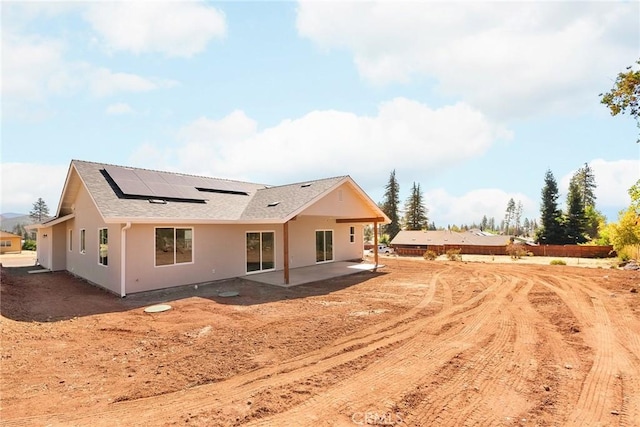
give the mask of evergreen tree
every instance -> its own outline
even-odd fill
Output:
[[[536,234],[536,241],[545,244],[563,244],[565,241],[565,235],[562,222],[562,212],[558,209],[557,200],[559,196],[557,183],[551,170],[547,170],[545,177],[545,184],[541,192],[542,199],[541,202],[541,225]]]
[[[41,223],[47,219],[49,214],[49,209],[48,207],[42,198],[38,198],[36,202],[34,202],[33,207],[29,214],[30,217],[37,223]]]
[[[483,217],[480,225],[480,229],[483,231],[487,230],[488,226],[488,220],[486,216],[487,215],[483,215]]]
[[[399,185],[396,179],[395,172],[395,168],[390,175],[388,183],[385,188],[384,199],[381,206],[383,211],[389,218],[391,222],[385,226],[385,232],[391,241],[400,230],[399,206],[400,202],[399,197]]]
[[[521,233],[521,224],[523,208],[522,202],[519,200],[516,206],[514,214],[514,223],[515,229],[514,234],[518,237]]]
[[[577,244],[586,242],[585,234],[586,222],[585,211],[583,205],[583,198],[578,184],[576,180],[571,180],[569,187],[569,192],[567,198],[567,211],[565,225],[565,231],[567,239],[567,243]]]
[[[508,202],[505,214],[504,225],[504,233],[506,234],[510,234],[509,228],[510,230],[511,221],[513,220],[515,213],[516,206],[513,198],[511,198]]]
[[[528,218],[525,218],[523,224],[523,230],[524,234],[526,237],[530,236],[531,226],[531,225]]]
[[[423,196],[420,187],[420,185],[414,182],[410,195],[406,201],[405,206],[405,225],[407,230],[422,230],[426,228],[428,224],[427,211],[423,203]]]
[[[595,199],[596,201],[595,190],[596,186],[595,177],[593,171],[586,162],[584,166],[576,171],[570,180],[577,185],[581,203],[584,211],[590,206],[595,207]]]

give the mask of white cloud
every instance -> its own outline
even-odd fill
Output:
[[[472,105],[502,117],[514,117],[553,112],[568,112],[598,103],[594,90],[608,90],[615,75],[635,57],[640,47],[640,31],[637,21],[640,7],[637,2],[602,3],[568,2],[376,2],[301,2],[298,7],[297,26],[299,34],[310,39],[324,49],[338,48],[351,51],[359,71],[364,78],[379,85],[395,81],[406,82],[417,76],[435,77],[442,92],[459,97]]]
[[[157,2],[141,2],[120,2],[94,3],[89,6],[84,16],[101,36],[107,49],[113,51],[129,51],[137,54],[149,52],[159,52],[169,56],[190,57],[203,51],[211,39],[224,37],[226,33],[225,17],[222,12],[202,2],[196,1],[174,2],[167,1]]]
[[[110,104],[112,105],[107,106],[106,111],[107,115],[118,115],[131,114],[135,113],[135,111],[129,104],[120,102],[121,103]]]
[[[596,183],[596,206],[598,209],[603,208],[616,208],[620,209],[630,204],[630,198],[628,194],[628,190],[640,177],[640,160],[619,160],[609,161],[601,159],[595,159],[589,162],[589,166],[593,171]],[[570,180],[575,171],[571,171],[560,179],[561,193],[567,195]],[[560,199],[559,203],[565,202]]]
[[[433,221],[439,226],[469,224],[473,222],[480,223],[483,217],[494,218],[497,226],[504,218],[506,209],[509,199],[513,198],[516,203],[522,202],[523,208],[522,222],[526,218],[538,218],[538,204],[522,193],[508,193],[499,189],[479,189],[471,191],[460,196],[451,195],[445,189],[432,189],[424,193],[425,206],[429,209],[428,215],[429,221]]]
[[[402,97],[380,104],[377,116],[358,116],[352,113],[331,110],[311,112],[298,119],[284,121],[276,126],[259,131],[255,122],[239,110],[220,120],[201,118],[185,126],[178,134],[183,146],[160,151],[151,157],[157,158],[161,154],[168,157],[164,163],[178,163],[179,170],[216,176],[242,179],[275,184],[325,176],[349,174],[356,176],[363,185],[381,182],[379,165],[402,165],[403,173],[424,176],[437,173],[445,168],[482,154],[498,139],[510,138],[510,132],[486,119],[482,114],[463,103],[438,109],[432,109],[423,104]],[[133,155],[136,162],[144,163],[144,156],[150,155],[146,146],[144,155]]]
[[[2,178],[0,212],[28,213],[31,209],[34,202],[40,197],[47,203],[51,215],[55,214],[68,169],[68,165],[49,165],[26,163],[2,163]]]
[[[49,97],[56,96],[64,97],[86,91],[96,97],[105,97],[123,93],[145,92],[173,87],[179,84],[173,80],[151,77],[145,77],[130,73],[116,72],[109,69],[78,61],[70,61],[65,58],[66,44],[60,40],[32,35],[22,35],[2,29],[2,60],[1,91],[6,113],[16,116],[22,115],[29,116],[38,115],[37,110],[27,107],[36,104],[43,104]]]

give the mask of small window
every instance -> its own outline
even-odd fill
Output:
[[[108,265],[108,229],[104,228],[99,230],[99,264],[106,266]]]
[[[69,244],[69,251],[71,252],[73,249],[73,230],[71,229],[69,229],[69,240],[68,238]]]
[[[351,226],[349,230],[349,233],[350,243],[355,243],[355,227],[353,226]]]
[[[84,254],[85,252],[86,254],[86,245],[85,241],[86,235],[86,231],[85,229],[81,229],[80,231],[79,240],[79,245],[80,253]]]

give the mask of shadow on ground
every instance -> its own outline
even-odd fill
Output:
[[[66,272],[50,272],[30,275],[27,271],[34,270],[34,266],[1,268],[0,314],[4,317],[17,321],[32,322],[52,322],[104,313],[119,312],[196,297],[208,299],[217,304],[247,306],[327,294],[347,288],[386,273],[365,271],[353,274],[287,288],[259,283],[238,278],[217,281],[195,286],[191,285],[133,294],[123,298],[91,284]],[[221,292],[237,291],[240,295],[233,297],[220,297]]]

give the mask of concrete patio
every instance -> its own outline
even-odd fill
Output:
[[[283,270],[248,275],[243,277],[244,279],[267,284],[285,287],[289,287],[353,274],[364,271],[373,271],[384,266],[380,264],[377,265],[369,263],[349,262],[330,262],[332,263],[319,264],[311,266],[290,269],[289,276],[289,284],[285,284]]]

